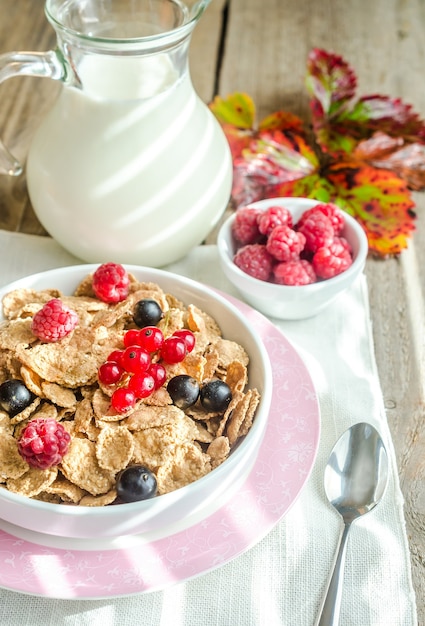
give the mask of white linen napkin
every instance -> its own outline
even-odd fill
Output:
[[[60,600],[28,596],[0,589],[0,623],[4,626],[72,626],[92,625],[149,626],[312,626],[334,556],[341,520],[326,500],[323,485],[324,467],[333,444],[350,425],[360,421],[369,421],[380,431],[388,450],[391,474],[384,499],[374,511],[352,526],[349,539],[341,613],[341,626],[417,626],[417,620],[401,494],[393,446],[385,414],[374,356],[365,276],[330,307],[316,318],[297,322],[274,322],[299,351],[311,374],[318,394],[321,410],[321,439],[315,466],[301,494],[288,513],[265,538],[244,554],[212,572],[157,592],[105,600]],[[0,248],[1,252],[0,285],[34,272],[82,262],[69,254],[51,239],[0,231]],[[215,245],[195,248],[184,260],[164,268],[211,285],[239,297],[220,270]]]

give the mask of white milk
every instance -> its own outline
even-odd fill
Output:
[[[73,87],[64,87],[57,101],[36,133],[29,152],[27,167],[28,190],[36,214],[48,232],[76,256],[88,262],[116,262],[160,266],[178,259],[203,240],[216,223],[226,206],[230,192],[232,164],[227,142],[216,120],[194,91],[188,74],[177,81],[175,71],[166,55],[138,59],[123,57],[87,56],[79,68],[83,91]]]

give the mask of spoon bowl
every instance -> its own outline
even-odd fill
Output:
[[[344,524],[340,537],[334,563],[315,626],[338,626],[342,591],[342,583],[348,534],[352,523],[360,517],[373,510],[383,497],[388,479],[388,458],[384,444],[378,432],[372,425],[362,422],[354,425],[342,434],[332,450],[324,474],[325,491],[330,503],[341,516]]]

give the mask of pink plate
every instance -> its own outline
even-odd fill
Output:
[[[175,529],[165,537],[155,538],[136,536],[103,541],[101,546],[87,540],[64,540],[22,530],[0,523],[0,587],[20,592],[52,598],[75,599],[101,599],[161,590],[176,583],[186,581],[224,565],[260,541],[287,512],[298,496],[310,475],[316,457],[320,433],[320,411],[312,380],[298,353],[277,328],[263,316],[242,302],[227,296],[244,314],[262,338],[271,360],[274,380],[272,402],[267,430],[253,469],[243,485],[231,500],[186,528]]]

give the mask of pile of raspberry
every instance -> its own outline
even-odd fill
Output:
[[[236,245],[236,252],[233,259],[235,264],[246,273],[261,280],[284,285],[300,286],[331,278],[345,271],[352,263],[352,251],[350,245],[342,235],[344,224],[343,212],[333,203],[321,203],[305,211],[295,224],[289,211],[286,207],[272,205],[265,210],[243,207],[237,210],[232,227],[232,232]]]

